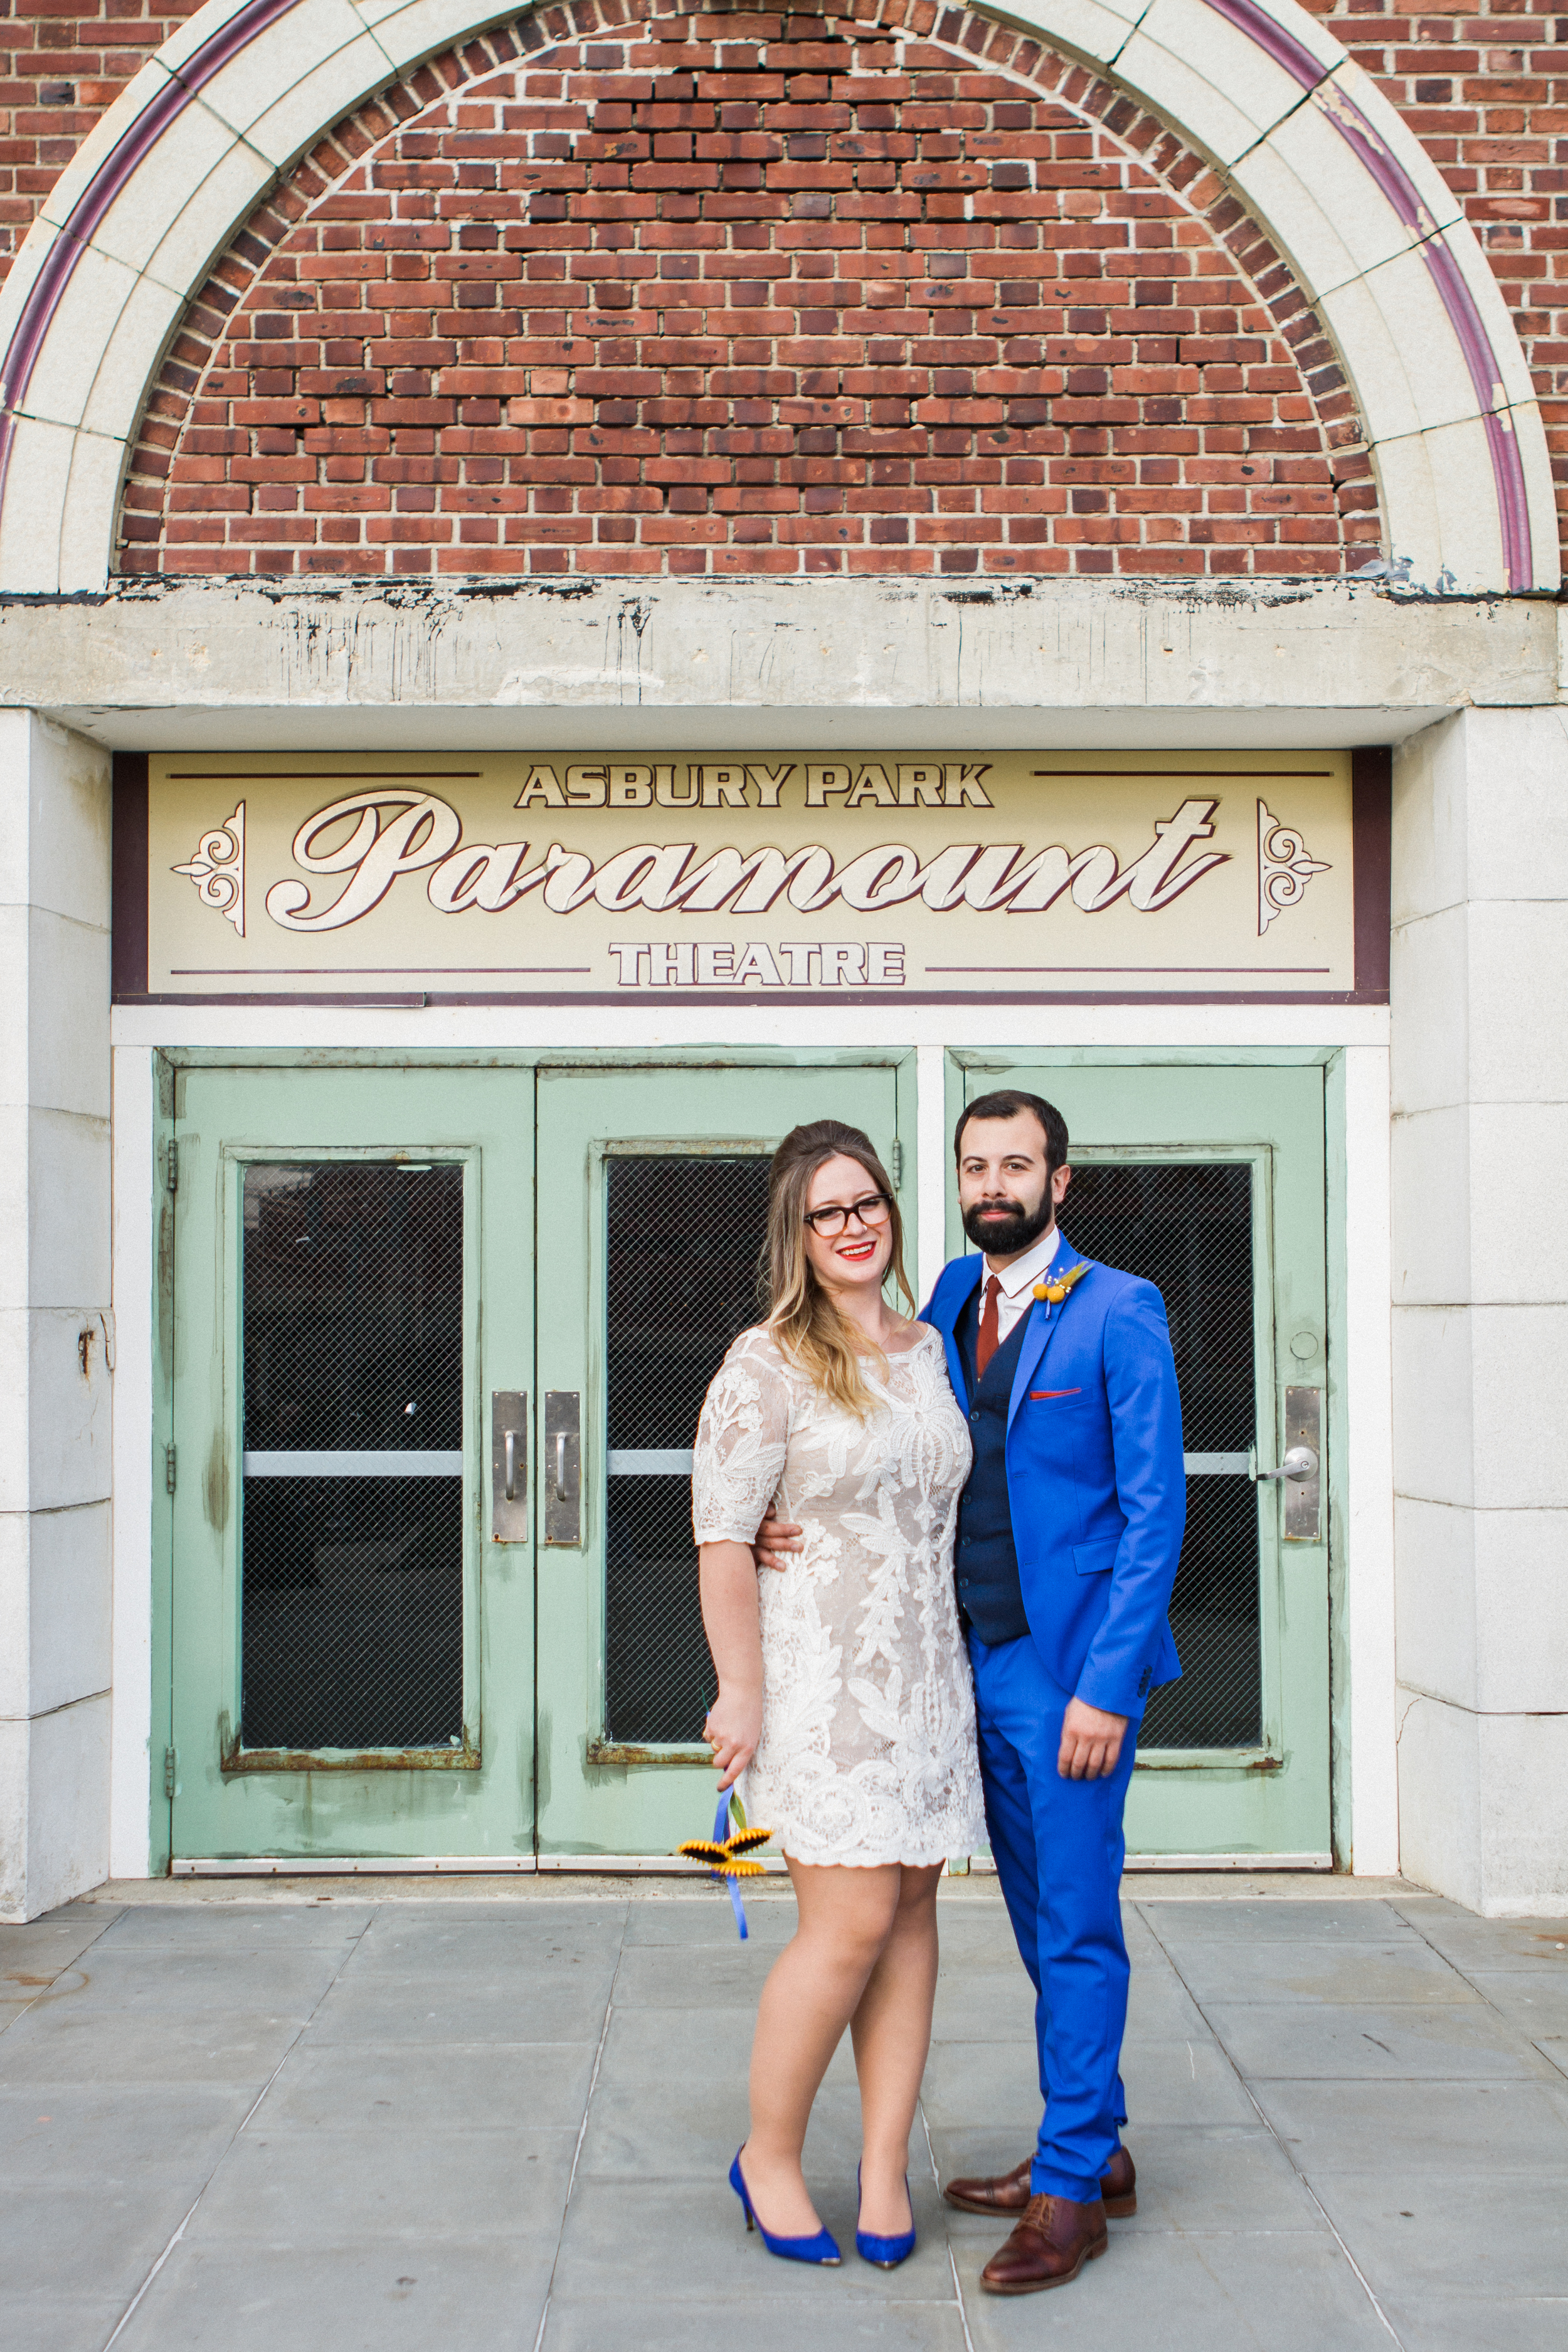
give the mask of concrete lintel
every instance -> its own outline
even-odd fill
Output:
[[[1548,598],[1410,599],[1369,583],[1043,582],[990,586],[926,581],[663,580],[446,583],[202,582],[121,583],[101,597],[0,599],[0,703],[47,710],[102,743],[130,750],[185,744],[531,745],[626,741],[674,747],[796,741],[973,745],[1142,743],[1154,746],[1395,740],[1466,704],[1540,705],[1557,698],[1556,605]]]

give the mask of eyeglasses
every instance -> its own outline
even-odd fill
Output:
[[[878,1191],[861,1197],[847,1207],[832,1203],[805,1213],[804,1222],[814,1229],[819,1238],[834,1238],[844,1231],[850,1217],[856,1217],[866,1229],[879,1229],[889,1223],[891,1206],[890,1197]]]

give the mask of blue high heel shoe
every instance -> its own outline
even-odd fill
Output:
[[[770,2233],[754,2212],[739,2163],[742,2150],[738,2150],[729,2172],[730,2184],[742,2202],[748,2230],[756,2229],[770,2254],[784,2259],[821,2266],[838,2266],[843,2259],[836,2240],[825,2227],[813,2237],[781,2237]]]
[[[857,2251],[862,2259],[887,2271],[897,2267],[911,2254],[915,2248],[917,2232],[913,2226],[905,2233],[885,2236],[863,2231],[857,2225],[856,2241]],[[858,2221],[860,2186],[860,2169],[858,2165]],[[906,2195],[909,2182],[906,2174]],[[910,2208],[912,2224],[912,2199]]]

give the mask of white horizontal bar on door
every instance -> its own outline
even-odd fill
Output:
[[[169,1872],[174,1878],[280,1877],[341,1875],[534,1874],[536,1859],[530,1854],[521,1856],[363,1857],[300,1857],[174,1858]]]
[[[422,1477],[461,1476],[465,1461],[460,1449],[438,1450],[245,1451],[241,1460],[245,1477],[326,1476],[362,1477],[383,1476]]]
[[[694,1454],[689,1449],[610,1449],[606,1459],[609,1475],[691,1475]],[[1250,1456],[1244,1453],[1187,1453],[1184,1458],[1187,1475],[1247,1475],[1250,1468]]]

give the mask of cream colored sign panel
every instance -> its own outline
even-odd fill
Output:
[[[1336,993],[1354,987],[1350,760],[1335,752],[1290,755],[1016,754],[970,761],[907,756],[610,761],[563,755],[163,759],[150,763],[149,990],[155,994],[397,993],[517,996],[823,992],[990,998],[1063,993]]]

